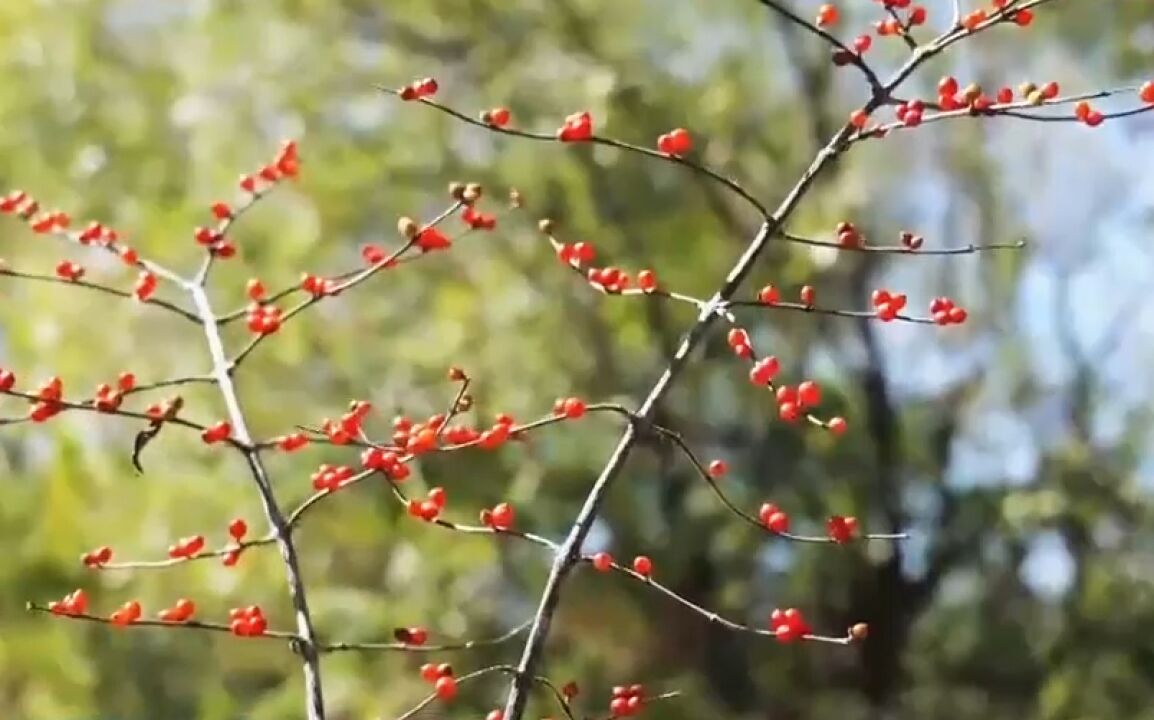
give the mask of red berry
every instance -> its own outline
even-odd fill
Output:
[[[606,572],[611,569],[613,561],[612,557],[609,553],[603,552],[599,552],[592,556],[592,564],[594,568],[600,572]]]
[[[240,518],[236,518],[228,525],[228,532],[231,537],[239,543],[247,533],[248,528],[246,522]]]
[[[814,306],[816,290],[811,286],[807,285],[802,287],[799,294],[802,304],[808,307]]]
[[[561,409],[564,416],[570,419],[576,419],[584,416],[587,408],[586,403],[578,398],[572,397],[563,400]]]
[[[799,403],[803,406],[808,407],[813,407],[820,404],[821,393],[820,386],[815,381],[805,381],[800,384],[797,390]]]
[[[644,577],[648,577],[652,574],[653,565],[651,559],[646,556],[636,556],[632,563],[634,572]]]
[[[693,147],[693,141],[692,137],[688,131],[682,128],[678,128],[660,136],[657,141],[657,146],[660,152],[670,155],[684,155],[691,151]]]
[[[445,701],[449,701],[456,697],[457,691],[457,681],[451,676],[443,676],[436,680],[434,690],[438,698]]]
[[[827,3],[822,5],[818,10],[815,23],[820,27],[826,27],[835,24],[839,18],[839,12],[835,6]]]
[[[511,116],[510,110],[502,107],[498,107],[490,110],[486,112],[484,118],[486,122],[496,127],[503,127],[507,125]]]
[[[775,356],[768,356],[757,361],[751,369],[749,375],[751,383],[761,386],[770,384],[780,371],[780,363]]]
[[[775,286],[771,285],[766,285],[758,291],[758,302],[769,305],[774,305],[778,303],[780,298],[779,292]]]
[[[728,471],[728,465],[723,461],[718,459],[710,462],[708,466],[708,474],[713,478],[719,478],[725,475]]]
[[[507,530],[512,527],[515,517],[515,512],[513,507],[507,503],[501,503],[494,507],[491,512],[491,524],[494,529],[503,530]]]

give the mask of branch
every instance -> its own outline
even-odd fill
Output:
[[[1024,239],[1015,243],[1001,244],[996,243],[979,245],[973,244],[950,248],[915,249],[900,245],[872,245],[866,244],[844,245],[834,242],[809,238],[782,230],[779,235],[788,242],[810,246],[843,251],[921,256],[964,255],[984,252],[1006,250],[1020,250],[1028,245]]]
[[[819,175],[848,147],[847,142],[853,134],[853,126],[847,123],[831,137],[777,208],[766,220],[732,268],[719,290],[699,315],[697,321],[686,333],[677,351],[656,383],[649,392],[638,413],[640,420],[649,419],[687,362],[688,357],[706,335],[718,316],[716,309],[731,300],[754,267],[771,238],[778,233]],[[540,659],[550,625],[560,599],[560,590],[568,573],[580,557],[580,549],[595,520],[608,488],[620,473],[638,438],[637,425],[633,422],[625,432],[590,491],[555,562],[542,592],[541,600],[508,697],[504,714],[506,720],[521,720],[526,705],[529,680]],[[875,90],[863,109],[869,114],[888,99],[888,95],[923,63],[956,40],[954,33],[947,33],[929,46],[914,53],[881,89]],[[1007,17],[999,12],[986,26]],[[1033,0],[1034,6],[1046,0]]]
[[[814,24],[803,19],[778,0],[756,0],[761,4],[783,17],[789,22],[819,37],[849,60],[851,64],[859,69],[864,75],[872,91],[876,92],[882,90],[882,85],[878,76],[859,54],[846,45],[835,36]]]
[[[30,602],[26,604],[26,611],[50,614],[56,617],[71,619],[121,627],[134,627],[199,630],[234,634],[230,625],[191,620],[178,622],[157,620],[137,620],[124,625],[114,622],[108,618],[89,614],[57,613],[45,606]],[[251,636],[257,638],[296,641],[300,642],[300,636],[290,632],[271,630],[266,630],[262,634]]]
[[[502,634],[491,639],[473,640],[451,644],[415,646],[411,644],[392,642],[337,643],[318,646],[318,651],[324,653],[340,652],[397,651],[420,653],[451,651],[460,651],[503,644],[525,631],[532,624],[530,619]]]
[[[759,628],[729,620],[688,600],[674,591],[649,577],[638,573],[613,561],[610,565],[611,569],[645,585],[650,587],[712,623],[733,631],[777,639],[776,633],[768,628]],[[801,635],[802,640],[842,645],[849,645],[856,639],[847,631],[846,635],[841,637],[810,634]],[[592,557],[582,557],[581,561],[593,564]]]
[[[1107,98],[1125,94],[1138,94],[1136,85],[1083,93],[1034,102],[1023,100],[1007,103],[995,103],[983,109],[968,107],[923,115],[917,125],[911,126],[899,121],[869,126],[861,130],[851,141],[856,142],[881,136],[897,130],[906,130],[926,124],[961,118],[979,119],[984,118],[1008,117],[1035,122],[1060,123],[1086,122],[1075,115],[1046,115],[1028,111],[1038,108],[1052,108],[1097,99]],[[1103,121],[1134,116],[1154,110],[1154,105],[1145,105],[1135,108],[1102,114]],[[940,105],[932,102],[922,102],[929,109],[940,109]]]
[[[835,540],[827,536],[810,536],[775,532],[766,527],[760,520],[737,507],[724,493],[716,481],[689,446],[680,435],[664,427],[654,426],[655,430],[678,449],[694,467],[698,474],[709,486],[711,490],[728,510],[745,522],[769,534],[797,542],[828,544],[839,544]],[[885,533],[883,534],[861,534],[856,538],[863,541],[891,541],[908,539],[908,533]]]
[[[159,307],[178,315],[183,318],[192,322],[200,323],[196,315],[176,305],[161,299],[150,297],[144,300],[140,300],[131,293],[105,285],[81,279],[71,280],[52,275],[30,273],[12,270],[6,267],[0,267],[0,275],[40,282],[45,282],[69,286],[84,288],[147,305]]]
[[[766,218],[770,215],[766,207],[737,181],[726,177],[718,172],[685,157],[666,153],[615,139],[594,135],[584,142],[615,148],[683,166],[720,184],[740,197],[757,210],[761,217]],[[475,119],[461,112],[423,96],[415,100],[468,124],[485,129],[491,132],[530,140],[554,143],[559,143],[556,133],[541,133],[502,127]],[[377,85],[379,91],[399,97],[400,93],[393,89]]]
[[[60,408],[70,410],[78,410],[106,415],[117,416],[152,422],[157,419],[146,413],[117,409],[103,409],[97,408],[92,400],[87,400],[79,402],[60,400],[52,400],[52,404]],[[206,430],[208,426],[178,417],[163,420],[165,424],[173,424],[200,431]],[[12,390],[1,390],[0,394],[23,399],[33,403],[37,403],[42,401],[39,395]],[[0,419],[0,426],[17,424],[32,421],[28,417]],[[236,440],[230,439],[226,442],[238,447],[243,447]],[[193,381],[187,378],[183,380]]]
[[[321,295],[314,295],[303,301],[282,315],[281,322],[285,324],[294,317],[327,297],[335,296],[362,283],[382,270],[390,267],[403,255],[416,245],[418,235],[414,235],[401,247],[383,260],[340,280],[338,284]],[[267,338],[270,334],[258,334],[228,364],[228,373],[234,372],[241,362]],[[458,201],[445,210],[435,219],[423,227],[421,231],[436,227],[465,204]]]
[[[291,599],[295,611],[300,653],[303,659],[304,678],[308,700],[307,710],[309,720],[325,720],[324,704],[316,637],[290,528],[276,501],[267,472],[258,451],[251,447],[252,441],[232,378],[219,330],[218,322],[204,289],[196,284],[187,287],[200,315],[217,385],[224,401],[237,440],[247,446],[243,453],[259,493],[264,512],[271,526],[285,566]]]

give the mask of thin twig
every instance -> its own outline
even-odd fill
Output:
[[[532,621],[529,619],[506,632],[493,638],[436,645],[424,645],[418,646],[407,643],[391,642],[346,642],[322,645],[317,649],[322,653],[345,652],[387,652],[398,651],[419,653],[460,651],[503,644],[527,630]]]
[[[658,425],[653,425],[654,429],[664,438],[674,445],[692,464],[700,478],[704,480],[725,507],[749,525],[756,527],[766,533],[797,542],[828,544],[836,544],[835,540],[827,536],[810,536],[769,530],[760,520],[737,507],[724,493],[714,478],[681,436],[677,433]],[[857,536],[860,541],[891,541],[908,539],[908,533],[867,534]]]
[[[158,620],[140,619],[124,625],[114,622],[109,618],[90,614],[62,613],[57,613],[45,606],[30,602],[25,604],[28,611],[46,613],[58,617],[128,628],[140,627],[145,628],[185,629],[200,630],[233,634],[232,628],[228,624],[223,624],[191,620],[177,622]],[[266,630],[261,635],[251,636],[255,638],[296,641],[300,640],[299,636],[291,632],[271,630]]]
[[[1024,239],[1014,243],[968,244],[964,246],[948,248],[925,248],[913,249],[898,245],[891,246],[862,244],[858,245],[844,245],[834,242],[814,239],[783,231],[778,234],[785,240],[792,243],[842,251],[920,256],[964,255],[982,252],[1009,250],[1021,250],[1028,245]]]
[[[761,4],[784,18],[789,22],[820,38],[835,49],[851,60],[851,64],[858,68],[864,75],[872,91],[878,91],[882,86],[879,77],[857,52],[847,46],[835,36],[813,23],[806,21],[778,0],[756,0]]]
[[[113,287],[81,279],[71,280],[51,275],[24,272],[0,267],[0,275],[34,281],[51,283],[88,289],[132,301],[161,308],[180,316],[186,320],[199,324],[199,320],[196,315],[172,303],[161,299],[151,298],[140,300],[133,294]]]
[[[767,217],[769,211],[758,199],[737,181],[727,177],[708,167],[683,156],[664,153],[656,150],[608,137],[594,135],[584,142],[617,148],[622,150],[681,165],[722,185],[740,197],[758,211],[761,217]],[[534,132],[489,124],[428,98],[419,98],[417,101],[470,125],[483,128],[491,132],[531,140],[555,143],[559,142],[556,133]],[[399,97],[400,93],[393,89],[382,86],[376,86],[379,91]]]

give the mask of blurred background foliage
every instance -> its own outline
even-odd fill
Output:
[[[951,258],[870,258],[775,245],[751,282],[817,286],[820,304],[859,309],[877,285],[908,291],[913,307],[948,293],[972,309],[969,325],[948,330],[773,313],[745,317],[757,343],[784,359],[786,378],[822,380],[829,414],[847,414],[852,430],[842,439],[780,423],[717,339],[671,395],[663,416],[705,457],[723,457],[734,468],[725,485],[746,508],[772,498],[817,532],[826,514],[856,514],[872,529],[909,528],[910,543],[845,549],[776,544],[729,517],[678,458],[659,448],[637,451],[612,493],[591,545],[653,556],[661,578],[689,598],[735,619],[761,625],[772,607],[797,605],[833,635],[859,619],[871,623],[871,639],[860,647],[784,646],[728,633],[619,578],[576,573],[553,628],[546,671],[558,681],[577,679],[596,711],[613,683],[636,682],[686,695],[651,711],[663,718],[1105,720],[1154,718],[1154,553],[1149,416],[1154,319],[1149,312],[1152,125],[1144,116],[1096,129],[1001,120],[938,123],[858,148],[813,189],[791,228],[827,238],[837,220],[851,219],[881,243],[907,228],[926,235],[928,248],[1029,239],[1027,252]],[[693,316],[685,307],[600,298],[574,280],[532,228],[545,215],[619,265],[655,268],[668,287],[708,295],[757,225],[745,207],[682,169],[604,148],[571,148],[498,137],[373,90],[434,74],[445,102],[466,112],[506,104],[518,126],[550,130],[569,112],[590,109],[602,133],[643,144],[675,125],[693,129],[700,158],[775,203],[865,91],[853,71],[833,71],[826,51],[749,0],[612,2],[608,0],[246,0],[32,0],[0,3],[0,186],[25,188],[50,205],[113,224],[148,256],[190,270],[198,257],[190,230],[287,136],[301,138],[304,177],[263,202],[234,232],[241,256],[218,267],[211,292],[218,307],[240,307],[250,275],[273,287],[357,266],[363,242],[392,242],[399,214],[429,218],[444,207],[451,179],[522,189],[529,207],[498,228],[321,306],[267,342],[237,374],[255,432],[265,437],[342,412],[351,397],[374,401],[382,436],[392,412],[435,413],[452,396],[444,368],[460,362],[477,378],[478,417],[544,415],[558,395],[635,404]],[[204,448],[193,434],[167,431],[145,454],[146,476],[133,473],[128,452],[136,423],[69,413],[45,426],[11,425],[1,435],[0,716],[30,720],[269,720],[302,716],[300,670],[285,646],[181,631],[122,631],[24,613],[23,605],[86,587],[100,612],[135,596],[153,611],[187,594],[212,618],[239,604],[261,603],[277,628],[292,624],[275,551],[251,551],[234,570],[206,561],[159,572],[84,573],[77,555],[107,542],[121,559],[158,559],[176,537],[202,532],[218,543],[237,514],[260,530],[258,503],[238,457]],[[444,639],[493,636],[530,616],[549,564],[538,548],[455,535],[408,520],[382,486],[369,483],[324,504],[297,534],[318,625],[327,641],[386,640],[393,626],[423,624]],[[57,373],[76,394],[133,369],[142,382],[206,371],[207,356],[196,328],[159,311],[76,289],[5,279],[0,287],[0,363],[29,384]],[[945,71],[990,86],[1056,78],[1072,93],[1141,81],[1154,53],[1154,9],[1146,2],[1052,2],[1029,32],[1000,28],[923,69],[904,94],[927,96]],[[621,427],[597,417],[540,432],[529,445],[422,461],[411,487],[448,487],[453,518],[507,498],[526,529],[561,538]],[[426,694],[416,656],[328,655],[323,666],[332,719],[396,716]],[[13,268],[47,273],[61,257],[86,263],[91,276],[128,289],[133,279],[119,264],[33,235],[6,220],[0,253]],[[354,462],[350,451],[316,448],[270,459],[277,494],[289,506],[307,496],[316,464]],[[427,717],[478,718],[504,698],[505,680],[490,680]],[[445,657],[463,671],[516,658],[518,643]],[[206,420],[224,415],[211,386],[185,389],[190,416]],[[845,33],[877,18],[873,3],[843,2]],[[905,48],[880,41],[870,55],[879,69],[897,65]],[[932,21],[946,22],[951,2],[927,0]],[[799,14],[811,16],[818,0],[794,0]],[[539,697],[535,718],[556,711]]]

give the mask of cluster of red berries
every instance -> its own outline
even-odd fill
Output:
[[[279,330],[282,324],[283,312],[280,308],[274,305],[257,303],[253,303],[247,308],[246,319],[246,325],[250,332],[260,336],[273,334]]]
[[[560,260],[567,265],[575,266],[579,266],[590,263],[595,259],[596,253],[595,249],[591,244],[582,242],[571,244],[565,244],[559,243],[556,248],[557,254]]]
[[[425,500],[421,501],[416,499],[410,498],[407,503],[407,509],[410,515],[430,522],[437,519],[446,505],[447,497],[445,490],[439,486],[430,489]]]
[[[446,421],[445,415],[439,413],[432,416],[423,423],[414,423],[409,417],[401,416],[394,419],[393,425],[394,429],[393,438],[394,444],[410,455],[415,456],[429,452],[437,448],[439,439],[439,433]]]
[[[781,643],[789,643],[803,638],[812,632],[802,613],[794,607],[785,610],[775,609],[770,615],[770,629]]]
[[[560,398],[555,401],[552,409],[554,416],[570,419],[577,419],[583,417],[586,412],[587,406],[585,402],[579,398],[575,397],[569,397],[567,398]]]
[[[31,230],[36,234],[66,233],[72,224],[71,217],[62,211],[40,212],[41,204],[22,190],[15,190],[0,198],[0,214],[12,214],[27,222]],[[125,264],[135,267],[140,262],[138,254],[133,248],[119,243],[120,237],[116,231],[92,220],[82,231],[69,235],[69,239],[81,245],[98,245],[118,254]],[[65,260],[56,266],[57,277],[76,282],[84,275],[84,268],[78,264]],[[145,271],[138,280],[133,294],[139,300],[146,300],[155,289],[155,277]],[[152,278],[152,287],[148,286],[145,276]]]
[[[65,260],[58,263],[55,269],[55,275],[61,279],[74,282],[79,280],[84,276],[85,272],[84,267],[74,262]]]
[[[373,266],[381,266],[385,268],[394,267],[397,263],[396,258],[391,256],[385,249],[375,244],[367,244],[361,247],[361,256],[366,265]]]
[[[839,544],[844,544],[855,538],[858,532],[858,522],[856,518],[851,516],[848,517],[835,515],[830,517],[826,523],[826,531],[830,539]]]
[[[230,622],[229,626],[232,633],[237,636],[244,637],[257,637],[263,635],[267,629],[267,621],[261,608],[257,604],[243,608],[232,608],[229,613]]]
[[[603,268],[589,268],[587,272],[587,278],[590,284],[599,287],[608,293],[619,293],[629,288],[633,283],[629,274],[617,267],[610,266]],[[638,288],[645,292],[653,292],[657,287],[657,281],[655,273],[651,270],[646,269],[638,273],[636,282]]]
[[[146,409],[145,414],[154,422],[160,422],[164,420],[170,420],[176,417],[183,405],[183,400],[179,397],[175,397],[171,399],[150,405]]]
[[[293,452],[302,448],[309,444],[309,438],[305,433],[298,431],[286,435],[278,436],[272,440],[278,449],[284,452]]]
[[[499,107],[483,111],[480,116],[481,122],[495,127],[502,128],[508,124],[511,118],[511,113],[507,108]]]
[[[289,140],[284,142],[271,163],[262,167],[257,173],[250,175],[242,175],[239,181],[239,186],[244,192],[254,196],[258,196],[266,192],[269,188],[285,179],[294,178],[299,175],[299,161],[298,146],[297,141]],[[221,203],[223,208],[214,207],[214,214],[220,220],[232,220],[235,216],[231,209]]]
[[[815,381],[803,381],[797,387],[783,386],[776,388],[775,395],[781,419],[790,422],[796,421],[803,417],[805,409],[817,406],[820,402],[821,392],[819,384]],[[749,372],[750,382],[758,386],[768,386],[773,388],[773,382],[780,371],[780,361],[774,356],[767,356],[755,361]],[[732,328],[727,335],[727,343],[736,356],[745,359],[752,359],[754,352],[748,332],[741,328]],[[777,291],[771,286],[767,286],[759,292],[759,301],[768,304],[775,304],[778,300]],[[843,417],[834,417],[823,425],[838,434],[844,433],[847,425]],[[811,286],[804,286],[803,291],[809,289],[809,293],[803,292],[803,297],[808,300],[807,305],[811,305],[813,299]]]
[[[137,301],[143,302],[152,297],[156,290],[158,285],[158,279],[152,272],[146,271],[141,271],[138,276],[133,289],[133,295]]]
[[[181,623],[191,620],[196,611],[196,607],[194,602],[186,598],[181,598],[176,601],[172,607],[161,610],[157,615],[159,619],[166,622]]]
[[[776,534],[784,534],[789,531],[790,523],[790,519],[788,514],[782,511],[774,503],[765,503],[760,507],[758,516],[760,521],[767,529]]]
[[[362,434],[362,426],[365,419],[372,410],[372,405],[368,401],[358,400],[352,400],[349,404],[349,409],[336,421],[326,417],[322,422],[322,430],[331,442],[335,445],[346,445]]]
[[[659,151],[668,155],[677,156],[685,155],[692,151],[694,144],[693,139],[689,131],[683,128],[677,128],[669,132],[659,136],[656,144]]]
[[[553,221],[544,218],[538,225],[539,230],[550,238],[559,259],[568,266],[579,269],[593,262],[596,256],[595,248],[590,243],[580,242],[572,244],[562,243],[553,238]],[[635,282],[627,272],[617,267],[591,267],[586,270],[586,277],[589,283],[608,293],[620,293],[632,286]],[[636,287],[646,293],[655,291],[658,287],[658,281],[655,273],[650,269],[643,269],[636,274]]]
[[[300,288],[315,298],[317,298],[332,294],[336,291],[338,285],[337,281],[317,276],[305,272],[301,274]]]
[[[139,620],[142,615],[142,608],[140,603],[135,600],[129,600],[124,603],[116,610],[110,614],[108,619],[112,624],[122,626],[131,624]]]
[[[434,691],[437,697],[444,701],[450,701],[456,697],[457,691],[457,685],[452,666],[447,663],[436,664],[428,663],[421,666],[420,671],[421,676],[425,681],[434,685]]]
[[[891,292],[884,289],[875,289],[871,295],[871,302],[875,310],[876,315],[882,322],[889,322],[898,318],[901,311],[906,307],[908,299],[905,294]]]
[[[226,441],[231,437],[232,432],[232,428],[230,423],[226,421],[219,421],[201,432],[201,439],[206,444],[213,444]]]
[[[86,592],[82,589],[77,589],[58,601],[52,601],[48,603],[48,608],[50,612],[59,615],[67,615],[72,616],[83,615],[87,612],[88,604],[88,598]]]
[[[1027,27],[1032,24],[1034,17],[1033,10],[1028,8],[1016,9],[1008,9],[1009,4],[1017,0],[992,0],[993,13],[1006,12],[1009,19],[1020,27]],[[962,25],[968,30],[973,30],[979,25],[990,17],[990,13],[983,9],[976,9],[962,18]]]
[[[188,560],[199,554],[205,548],[205,538],[200,535],[195,535],[182,538],[168,547],[168,556],[173,559],[181,559]]]
[[[643,710],[645,701],[644,694],[644,687],[638,683],[630,686],[617,686],[612,689],[612,696],[609,709],[613,717],[629,717],[637,714]]]
[[[82,555],[81,558],[83,565],[90,567],[100,567],[105,565],[110,562],[113,556],[113,551],[111,547],[107,546],[102,546]]]
[[[732,328],[727,335],[727,343],[730,348],[739,358],[748,359],[753,357],[754,352],[749,334],[744,328]]]
[[[495,229],[497,222],[496,216],[478,211],[473,205],[466,205],[461,212],[461,219],[470,228],[476,230],[484,230],[489,231]]]
[[[515,518],[515,509],[509,503],[501,503],[490,509],[484,509],[480,511],[480,520],[483,525],[497,531],[510,530],[514,524]]]
[[[245,200],[245,205],[240,208],[233,208],[228,202],[216,201],[209,208],[216,223],[215,227],[198,227],[193,231],[196,243],[207,248],[215,257],[226,259],[236,255],[236,247],[227,236],[227,231],[241,210],[250,205],[263,194],[266,188],[299,174],[299,159],[297,142],[289,140],[284,143],[271,163],[264,166],[255,174],[242,176],[238,185],[248,196]]]
[[[815,407],[820,404],[821,396],[820,385],[815,381],[807,380],[796,386],[783,385],[778,387],[775,393],[781,419],[790,422],[795,422],[802,416],[805,410]]]
[[[422,646],[428,641],[428,632],[426,628],[416,626],[405,628],[398,628],[394,630],[394,636],[398,641],[407,645],[417,647]]]
[[[590,112],[580,112],[568,115],[556,134],[557,139],[564,142],[589,141],[593,135],[593,122]]]
[[[963,308],[956,306],[953,300],[947,297],[935,297],[930,304],[930,312],[936,324],[943,326],[964,323],[968,317],[967,311]]]
[[[851,223],[844,221],[838,223],[835,229],[836,235],[836,241],[839,246],[845,248],[861,248],[864,244],[864,235]]]
[[[362,466],[367,470],[371,470],[383,473],[388,476],[391,481],[401,482],[408,478],[411,473],[410,469],[396,452],[374,447],[364,450],[361,455]]]
[[[135,386],[135,375],[129,372],[123,372],[118,376],[115,386],[104,383],[97,386],[94,399],[94,405],[99,412],[113,412],[118,409],[123,399],[124,394],[132,391]]]
[[[242,518],[236,518],[229,523],[228,528],[228,534],[234,545],[227,550],[222,558],[222,564],[227,567],[231,567],[236,565],[243,550],[242,543],[248,531],[247,523]]]
[[[899,233],[899,242],[901,246],[911,251],[915,251],[920,249],[924,243],[924,238],[921,236],[908,231],[903,231]]]
[[[310,479],[315,490],[322,492],[334,492],[353,480],[355,473],[351,467],[341,465],[335,466],[327,464],[322,464],[311,474]]]
[[[427,227],[419,232],[415,238],[415,242],[418,248],[424,253],[440,250],[445,250],[451,247],[452,243],[451,239],[434,227]]]
[[[28,416],[31,421],[37,423],[45,422],[58,414],[64,409],[63,402],[63,381],[58,377],[54,376],[45,381],[36,391],[35,395],[37,399],[30,408]]]
[[[433,78],[425,78],[413,82],[398,91],[398,94],[402,100],[411,101],[431,97],[435,95],[439,88],[437,81]]]
[[[600,572],[607,572],[614,568],[614,558],[610,553],[602,551],[594,554],[588,559],[595,569]],[[634,558],[632,562],[632,568],[635,573],[645,578],[650,578],[654,567],[652,559],[647,556],[639,555]]]

